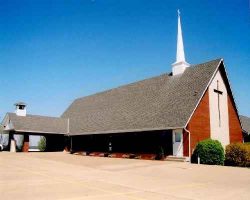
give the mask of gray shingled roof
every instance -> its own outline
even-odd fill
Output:
[[[66,134],[67,132],[67,125],[68,127],[67,119],[60,118],[54,117],[41,116],[35,115],[19,116],[18,116],[14,113],[7,113],[7,117],[11,122],[15,131],[22,132],[44,133],[62,134]]]
[[[250,118],[245,116],[240,116],[240,118],[242,126],[243,131],[244,131],[248,134],[250,134]]]
[[[70,134],[74,135],[98,133],[106,133],[125,132],[149,130],[154,130],[180,128],[185,126],[208,85],[209,82],[217,69],[221,59],[217,59],[212,61],[187,68],[183,74],[179,75],[171,76],[171,74],[165,74],[141,81],[85,97],[76,99],[62,115],[63,118],[70,118]]]

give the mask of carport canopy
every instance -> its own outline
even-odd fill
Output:
[[[41,135],[48,134],[60,134],[67,135],[68,133],[68,119],[56,117],[41,116],[37,115],[33,115],[19,116],[14,113],[7,113],[5,117],[2,122],[3,128],[4,126],[4,131],[10,131],[22,133],[43,134]]]

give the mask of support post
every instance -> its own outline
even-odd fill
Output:
[[[24,134],[24,139],[22,148],[22,152],[28,152],[29,150],[29,135],[28,134]]]
[[[71,145],[70,148],[70,152],[74,151],[73,150],[73,149],[72,146],[73,148],[72,142],[73,144],[72,139],[72,135],[70,138]]]
[[[8,151],[10,151],[11,141],[13,137],[13,134],[10,130],[9,132],[8,136],[9,134],[8,141],[8,146],[7,147]]]
[[[14,138],[14,132],[9,132],[9,143],[8,144],[10,153],[11,152],[16,152],[16,142]]]

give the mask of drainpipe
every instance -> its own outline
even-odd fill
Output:
[[[184,130],[188,133],[189,139],[189,161],[191,164],[191,147],[190,149],[191,145],[191,137],[189,129],[188,131],[184,126]]]

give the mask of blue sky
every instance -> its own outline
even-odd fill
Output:
[[[171,64],[175,61],[177,22],[177,8],[181,10],[186,58],[189,63],[196,64],[220,57],[224,58],[230,81],[238,108],[241,114],[250,116],[250,31],[250,9],[248,0],[229,1],[209,1],[141,0],[66,0],[52,1],[0,0],[0,65],[1,73],[0,88],[1,92],[0,101],[0,120],[7,111],[14,111],[13,104],[18,101],[25,101],[28,105],[28,113],[55,116],[60,116],[70,103],[76,98],[92,94],[104,90],[147,78],[171,71]]]

